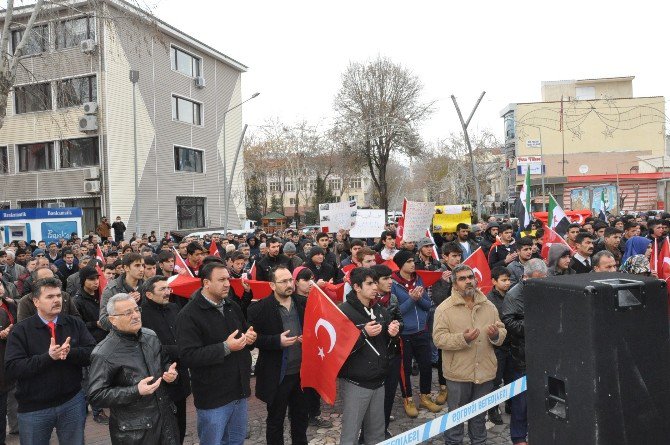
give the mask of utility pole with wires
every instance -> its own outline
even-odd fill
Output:
[[[481,222],[481,199],[480,188],[477,176],[477,169],[467,129],[472,118],[481,101],[485,94],[485,91],[483,91],[472,110],[466,122],[464,120],[456,99],[454,95],[450,95],[456,109],[464,134],[464,139],[469,152],[476,197],[477,222]]]

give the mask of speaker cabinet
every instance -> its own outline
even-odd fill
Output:
[[[668,299],[665,282],[654,278],[618,273],[590,273],[528,280],[524,290],[526,352],[527,370],[529,443],[544,445],[555,444],[567,445],[670,444],[670,351],[668,315]]]

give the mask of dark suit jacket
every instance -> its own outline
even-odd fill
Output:
[[[280,335],[284,332],[282,320],[279,310],[279,303],[275,297],[271,295],[250,306],[248,310],[248,322],[257,333],[257,339],[254,345],[260,350],[255,370],[256,380],[256,397],[270,405],[274,399],[279,385],[283,377],[287,356],[281,346]],[[307,298],[294,294],[292,298],[299,315],[301,327],[304,322],[304,315]]]
[[[570,262],[569,268],[573,270],[578,274],[591,272],[593,266],[589,267],[585,266],[583,263],[573,257]]]

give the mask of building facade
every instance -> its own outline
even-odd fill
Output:
[[[102,216],[123,218],[130,232],[147,232],[223,225],[224,205],[224,156],[228,177],[233,176],[232,198],[228,210],[230,228],[240,228],[245,216],[242,155],[237,161],[234,173],[232,167],[242,128],[242,106],[226,112],[241,102],[241,78],[246,66],[121,0],[73,3],[61,9],[50,8],[39,16],[22,56],[15,85],[8,98],[7,116],[0,131],[0,202],[7,208],[44,207],[83,207],[83,231],[93,230]],[[15,10],[10,49],[19,42],[32,8],[26,7]],[[131,70],[138,71],[139,78],[134,85],[129,76]],[[137,194],[135,188],[135,154],[137,158]]]
[[[628,174],[639,172],[642,164],[654,159],[662,159],[665,154],[665,97],[633,97],[633,77],[626,77],[542,82],[542,102],[509,104],[500,114],[504,120],[506,159],[509,168],[508,185],[509,200],[516,198],[515,191],[523,180],[526,168],[530,165],[535,209],[539,211],[548,200],[541,192],[542,173],[544,173],[545,193],[560,198],[573,187],[567,184],[578,182],[590,183],[589,176],[597,181],[624,173]],[[643,207],[655,207],[657,199],[648,199]],[[624,203],[622,210],[630,210],[628,203]],[[571,202],[566,194],[565,203]],[[638,205],[636,210],[646,210]]]

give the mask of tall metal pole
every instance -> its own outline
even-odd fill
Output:
[[[466,121],[464,121],[458,104],[454,95],[450,95],[455,106],[464,134],[465,143],[468,149],[472,169],[473,179],[475,186],[477,217],[479,222],[481,219],[481,197],[479,183],[477,177],[476,165],[468,133],[467,128],[477,108],[485,94],[484,90],[480,96]]]
[[[133,85],[132,93],[133,103],[133,128],[134,150],[134,180],[135,202],[135,229],[137,236],[141,236],[139,219],[140,203],[139,185],[138,166],[137,130],[136,105],[136,86],[139,79],[139,71],[135,70],[130,70],[129,76],[130,80]]]
[[[541,188],[543,200],[542,201],[542,206],[543,212],[546,211],[546,205],[545,182],[545,173],[543,153],[542,139],[541,132],[541,128],[537,126],[539,133],[539,137],[541,157]]]

